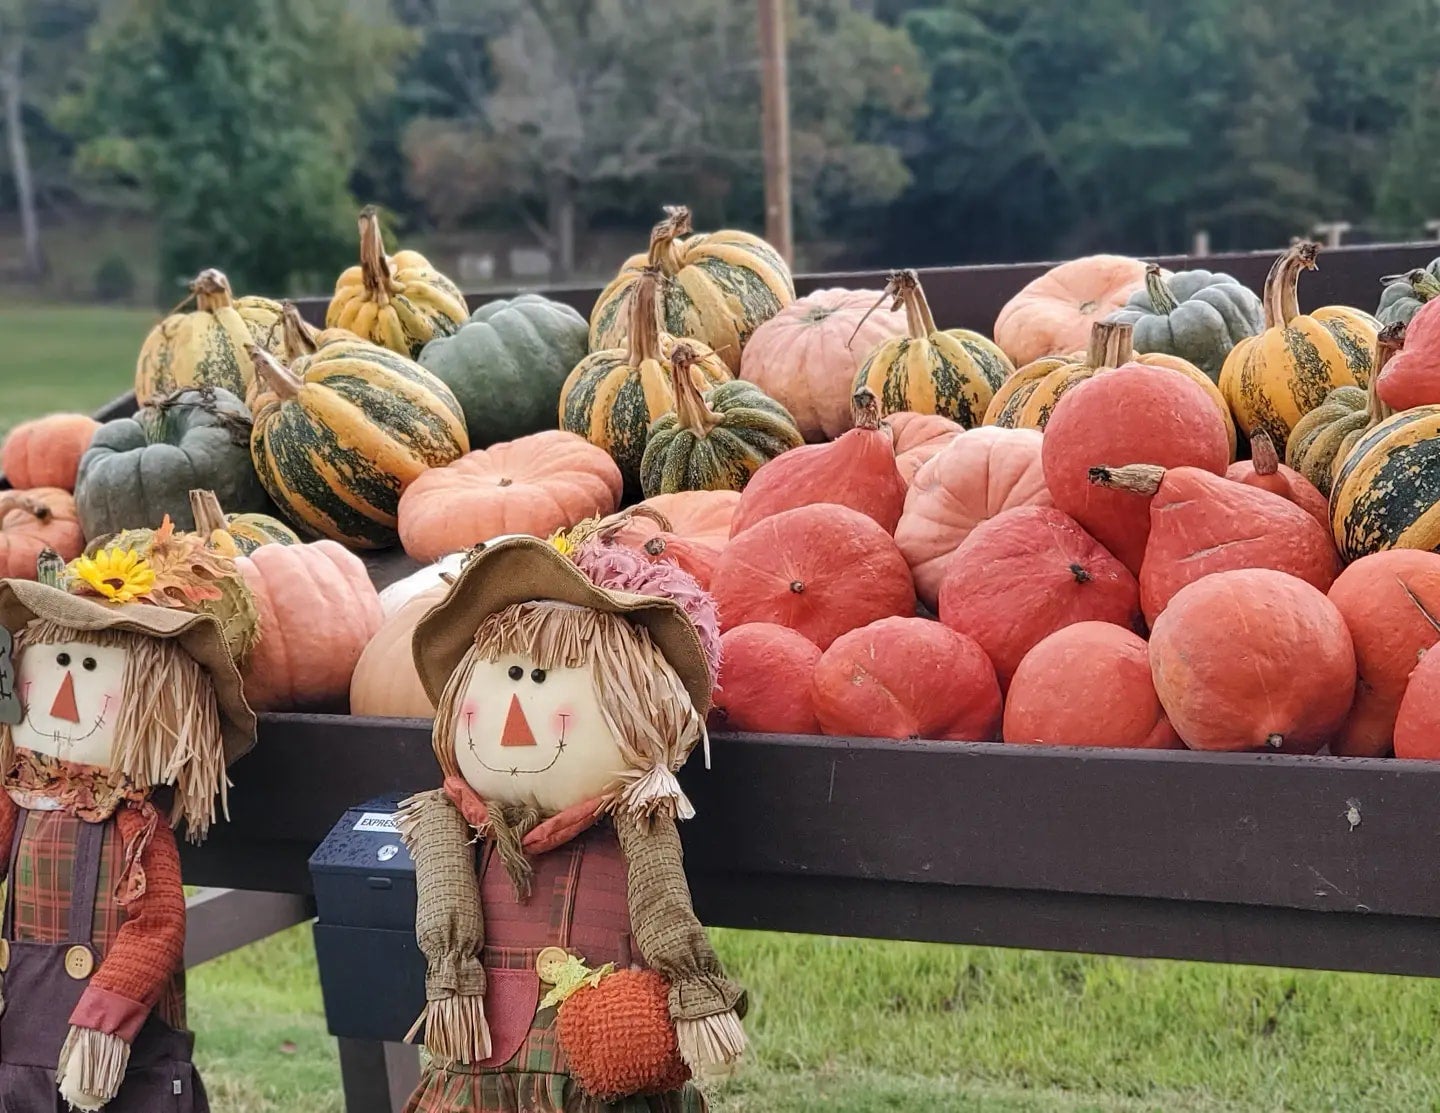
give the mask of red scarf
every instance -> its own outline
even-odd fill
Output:
[[[543,821],[522,838],[522,848],[530,855],[542,854],[562,845],[586,831],[599,820],[602,801],[596,798],[570,807]],[[478,832],[483,832],[489,821],[487,804],[462,777],[452,775],[445,778],[443,790],[448,799],[457,807],[470,825]]]

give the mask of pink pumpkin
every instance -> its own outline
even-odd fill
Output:
[[[912,484],[916,474],[924,464],[937,455],[964,430],[959,424],[943,416],[935,414],[922,414],[911,411],[900,411],[886,416],[884,423],[890,427],[893,434],[897,468],[906,485]]]
[[[868,354],[883,341],[906,332],[905,314],[893,310],[881,291],[837,289],[820,290],[792,303],[756,329],[743,348],[739,377],[754,384],[788,409],[806,441],[817,442],[836,438],[852,426],[850,399],[859,368]]]

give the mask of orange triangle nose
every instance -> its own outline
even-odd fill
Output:
[[[77,723],[81,721],[75,695],[73,676],[67,672],[50,711],[51,717]]]
[[[513,695],[500,741],[502,746],[535,746],[537,743],[519,702],[518,696]]]

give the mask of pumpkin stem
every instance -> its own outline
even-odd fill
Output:
[[[1263,300],[1266,328],[1284,328],[1299,314],[1298,297],[1298,281],[1301,271],[1318,269],[1316,261],[1321,246],[1317,243],[1305,241],[1293,245],[1277,258],[1268,275],[1263,288]]]
[[[391,261],[385,253],[377,207],[368,204],[359,214],[360,262],[363,284],[368,295],[381,305],[387,304],[395,285]]]
[[[297,397],[304,382],[267,351],[252,342],[246,346],[246,351],[252,361],[257,377],[265,388],[282,400],[288,400]]]
[[[911,339],[923,339],[938,330],[933,316],[916,271],[912,269],[890,271],[884,293],[892,297],[892,311],[904,308],[906,313],[908,332]]]
[[[664,274],[673,275],[679,270],[681,265],[675,241],[692,232],[692,215],[687,206],[664,206],[665,218],[653,227],[650,237],[648,263],[652,267],[659,267]]]
[[[1070,571],[1077,583],[1086,583],[1091,581],[1093,577],[1079,562],[1070,564]]]
[[[234,306],[233,292],[226,276],[220,270],[211,268],[203,271],[192,281],[190,288],[195,298],[197,310],[209,312]]]
[[[1415,268],[1403,274],[1384,275],[1380,280],[1383,286],[1401,282],[1408,282],[1411,286],[1416,300],[1423,304],[1440,295],[1440,279],[1424,268]]]
[[[1440,634],[1440,622],[1427,609],[1411,588],[1397,576],[1397,580],[1412,603],[1431,626]]]
[[[851,405],[852,427],[867,430],[878,430],[883,425],[878,397],[868,386],[861,386],[852,394]]]
[[[1094,369],[1119,367],[1133,356],[1133,326],[1128,323],[1097,321],[1092,326],[1085,363]]]
[[[1177,309],[1180,303],[1163,277],[1162,268],[1156,263],[1147,264],[1145,281],[1146,289],[1155,313],[1167,316]]]
[[[698,359],[698,352],[689,344],[681,343],[672,350],[670,376],[675,402],[675,412],[681,425],[698,438],[705,438],[715,428],[723,423],[723,417],[710,409],[700,389],[696,384],[694,366]]]
[[[1279,459],[1274,441],[1266,430],[1260,428],[1252,436],[1250,441],[1252,454],[1252,461],[1255,473],[1260,476],[1271,476],[1277,474],[1279,469]]]
[[[646,267],[633,285],[627,333],[628,360],[630,367],[638,366],[646,360],[659,360],[661,356],[659,334],[658,295],[661,284],[664,280],[661,270],[658,266],[652,265]]]
[[[805,585],[803,581],[796,580],[790,582],[789,589],[792,593],[799,594],[803,594],[805,590]]]
[[[213,533],[227,530],[227,519],[215,491],[200,489],[191,489],[189,493],[189,502],[195,522],[195,532],[207,538]]]
[[[1282,734],[1278,733],[1272,733],[1266,737],[1265,745],[1269,748],[1278,750],[1284,745],[1284,738]]]
[[[1377,388],[1380,375],[1393,356],[1403,349],[1407,327],[1400,321],[1383,327],[1378,333],[1370,380],[1367,387],[1367,431],[1392,415],[1393,411],[1379,397]]]
[[[48,523],[54,514],[51,508],[42,501],[22,492],[14,491],[0,492],[0,528],[3,528],[3,519],[12,511],[19,511],[28,515],[43,524]]]
[[[643,548],[646,553],[652,556],[658,557],[664,554],[667,548],[667,544],[666,539],[658,535],[648,539],[644,544]]]
[[[319,331],[305,321],[294,303],[287,300],[282,303],[283,344],[287,360],[292,361],[303,355],[314,354],[318,348]]]
[[[1140,495],[1151,496],[1158,492],[1166,472],[1165,467],[1149,464],[1132,464],[1113,468],[1101,466],[1090,468],[1088,472],[1089,483],[1109,489],[1121,490]]]

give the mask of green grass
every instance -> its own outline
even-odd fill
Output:
[[[717,1113],[884,1113],[922,1109],[947,1113],[1129,1113],[1133,1111],[1440,1110],[1440,983],[1412,979],[1042,954],[1026,952],[715,931],[714,938],[731,972],[751,989],[753,1054],[741,1076],[714,1091]],[[301,927],[203,966],[190,974],[192,1023],[199,1034],[199,1058],[216,1113],[339,1113],[342,1107],[334,1042],[327,1036],[308,927]],[[127,389],[138,344],[155,317],[143,311],[12,308],[0,309],[0,427],[52,409],[91,409]]]

